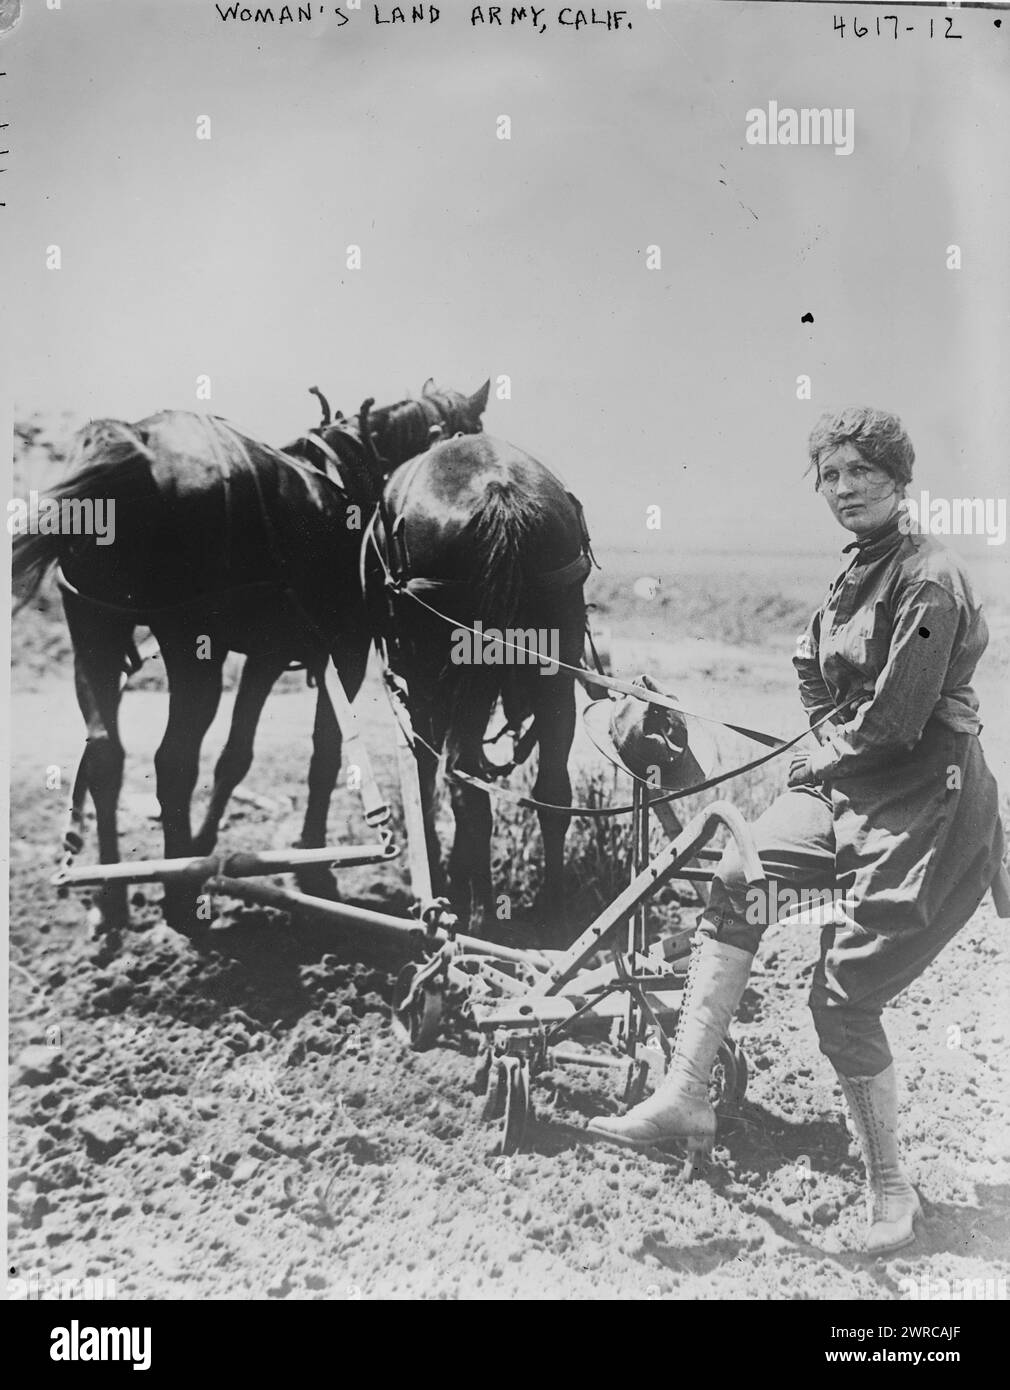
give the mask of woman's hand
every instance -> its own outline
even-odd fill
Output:
[[[798,750],[793,753],[789,767],[788,780],[788,787],[796,787],[806,785],[816,785],[817,781],[812,772],[810,762],[810,753]]]

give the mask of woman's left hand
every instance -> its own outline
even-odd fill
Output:
[[[806,785],[816,785],[816,779],[812,773],[810,755],[807,751],[795,751],[792,756],[789,768],[788,779],[788,787],[796,787]]]

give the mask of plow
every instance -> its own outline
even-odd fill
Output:
[[[644,1095],[649,1081],[663,1075],[672,1053],[672,1037],[686,976],[684,966],[691,950],[688,932],[650,943],[646,902],[661,886],[682,874],[722,826],[736,842],[749,883],[762,882],[763,872],[745,821],[730,803],[718,800],[697,814],[653,860],[637,853],[630,883],[563,952],[500,950],[491,944],[457,936],[438,943],[421,962],[406,965],[397,980],[393,1014],[401,1036],[415,1050],[434,1046],[447,1022],[470,1024],[482,1039],[474,1087],[484,1096],[483,1118],[501,1125],[497,1151],[505,1156],[522,1149],[533,1108],[530,1089],[538,1074],[564,1064],[617,1072],[624,1102],[635,1105]],[[747,1087],[747,1064],[744,1052],[729,1037],[723,1044],[712,1081],[716,1101],[740,1103]],[[711,879],[711,871],[691,870],[692,880]],[[647,825],[647,802],[641,804],[642,825]]]
[[[702,900],[720,854],[710,843],[721,830],[735,843],[748,883],[762,883],[764,875],[746,820],[728,800],[713,800],[683,827],[666,800],[636,778],[633,788],[630,880],[566,950],[522,948],[462,933],[447,900],[432,895],[415,761],[403,723],[397,722],[398,762],[407,840],[407,862],[414,904],[411,915],[396,915],[308,894],[261,880],[312,866],[342,868],[389,863],[401,855],[387,823],[391,813],[373,783],[362,788],[367,823],[379,833],[377,843],[260,851],[235,851],[190,858],[138,860],[111,864],[77,865],[68,851],[50,882],[63,894],[119,882],[186,884],[195,891],[281,911],[357,941],[363,937],[403,954],[392,997],[392,1027],[406,1048],[424,1052],[449,1035],[465,1035],[477,1049],[474,1088],[481,1097],[483,1120],[499,1127],[494,1151],[507,1156],[522,1150],[534,1112],[533,1090],[539,1075],[565,1065],[608,1073],[626,1104],[635,1104],[662,1076],[672,1056],[674,1031],[690,961],[692,928],[662,934],[652,928],[649,901],[665,884],[683,879]],[[711,1086],[715,1103],[740,1104],[747,1086],[747,1060],[740,1046],[727,1036],[713,1070]],[[657,816],[668,839],[658,854],[650,855],[651,816]],[[347,700],[337,704],[346,738],[359,738]]]

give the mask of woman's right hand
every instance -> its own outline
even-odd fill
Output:
[[[789,767],[788,778],[788,787],[796,787],[806,785],[816,785],[816,780],[811,770],[809,752],[797,750],[793,752]]]

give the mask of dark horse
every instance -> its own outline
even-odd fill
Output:
[[[341,762],[341,733],[321,676],[331,655],[350,700],[363,680],[370,640],[358,574],[361,538],[388,472],[429,446],[434,432],[480,431],[488,386],[468,397],[427,384],[421,397],[373,412],[371,424],[377,448],[362,449],[359,416],[305,436],[282,452],[251,440],[219,418],[168,410],[131,425],[116,420],[95,420],[76,436],[71,476],[48,495],[62,506],[100,498],[115,504],[113,543],[102,546],[92,534],[20,535],[14,540],[14,585],[22,603],[35,592],[49,568],[59,563],[64,606],[74,650],[77,698],[87,726],[87,740],[74,785],[67,840],[71,852],[81,849],[87,793],[94,802],[101,863],[118,861],[117,810],[125,757],[117,726],[123,672],[136,668],[135,626],[149,626],[163,654],[170,692],[167,729],[154,759],[167,858],[211,853],[228,799],[251,765],[255,730],[267,695],[281,673],[291,665],[304,666],[318,690],[307,806],[299,845],[325,845],[327,812]],[[211,798],[201,827],[194,837],[189,816],[202,741],[220,702],[223,661],[230,650],[246,653],[229,736],[216,766]],[[97,894],[91,917],[96,930],[116,931],[128,921],[125,886],[116,883]],[[192,927],[193,899],[185,890],[165,888],[165,919],[184,930]]]
[[[572,671],[517,663],[518,650],[547,642],[549,654],[572,667],[581,665],[587,617],[582,587],[592,561],[580,504],[548,469],[517,448],[483,434],[441,442],[391,477],[362,555],[370,618],[385,644],[390,668],[401,678],[414,731],[431,877],[436,893],[445,887],[434,821],[434,787],[439,751],[446,750],[456,831],[449,862],[449,886],[457,910],[479,931],[496,912],[490,853],[492,818],[489,796],[452,773],[486,776],[491,769],[483,749],[490,715],[499,697],[520,758],[540,748],[534,798],[552,805],[571,806],[571,787],[567,764],[576,721]],[[570,816],[540,812],[545,864],[541,912],[551,940],[564,939],[563,847]],[[488,644],[493,630],[513,646]],[[466,634],[480,621],[483,642]],[[520,737],[519,728],[530,715],[533,722]]]

